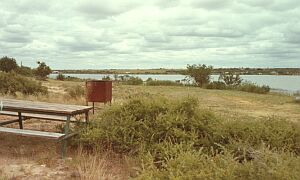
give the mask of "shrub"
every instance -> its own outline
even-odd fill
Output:
[[[237,90],[242,91],[250,92],[254,93],[265,94],[269,92],[270,92],[270,87],[265,85],[261,86],[258,85],[253,83],[247,82],[243,83],[241,85],[237,86]]]
[[[218,89],[222,90],[223,89],[227,89],[226,84],[223,82],[218,81],[214,81],[206,85],[206,88],[209,89]]]
[[[151,86],[180,86],[184,85],[182,83],[168,80],[147,80],[146,83],[146,85]]]
[[[18,67],[18,66],[15,59],[14,58],[10,58],[6,56],[4,58],[3,56],[0,60],[0,71],[7,72],[15,71]]]
[[[64,81],[66,79],[65,75],[64,75],[60,73],[60,74],[57,75],[56,79],[62,81]]]
[[[259,146],[263,143],[271,147],[272,148],[288,150],[288,151],[296,153],[300,155],[300,128],[299,123],[295,123],[287,120],[270,117],[271,118],[260,119],[256,120],[254,119],[246,121],[240,120],[232,120],[227,122],[223,124],[222,129],[218,132],[220,136],[223,140],[218,142],[232,149],[237,147],[241,145],[233,143],[236,142],[240,142],[244,145],[249,146],[254,148]]]
[[[67,95],[68,95],[72,98],[75,98],[76,99],[81,97],[85,95],[85,90],[82,86],[78,85],[76,86],[70,87],[66,89]]]
[[[108,75],[103,77],[102,76],[102,80],[107,80],[107,81],[111,80],[110,76]]]
[[[134,77],[130,76],[130,77],[124,79],[123,82],[124,84],[129,85],[139,85],[143,84],[143,80],[142,79],[138,77]]]
[[[32,77],[33,75],[33,71],[30,67],[22,66],[20,67],[18,67],[15,71],[17,74],[25,76]]]
[[[42,86],[41,83],[39,83],[35,81],[28,78],[23,77],[14,73],[0,73],[0,93],[6,94],[10,94],[14,95],[17,93],[15,92],[20,92],[26,95],[48,94],[47,93],[47,88]]]
[[[160,142],[169,141],[173,143],[193,142],[198,147],[206,146],[208,147],[212,145],[212,134],[213,136],[217,124],[219,123],[212,113],[204,111],[199,111],[197,107],[197,102],[195,99],[191,98],[179,101],[169,101],[161,97],[141,97],[130,99],[126,104],[114,106],[101,114],[91,125],[88,131],[84,132],[81,136],[81,140],[87,144],[98,145],[100,144],[103,147],[111,146],[116,151],[122,153],[135,153],[144,148],[145,150],[156,151],[157,146]]]
[[[217,117],[211,112],[200,109],[196,98],[187,98],[180,100],[169,100],[163,97],[159,97],[146,94],[142,96],[137,95],[121,105],[114,105],[97,116],[89,125],[87,129],[81,129],[79,141],[85,145],[105,150],[110,149],[118,153],[137,156],[143,165],[138,178],[143,179],[273,179],[295,179],[299,176],[300,132],[299,123],[271,117],[266,119],[254,119],[250,121],[236,120],[225,121]]]
[[[45,62],[39,62],[38,60],[37,64],[38,62],[38,66],[35,70],[34,73],[37,77],[38,79],[45,80],[50,73],[52,72],[49,66],[46,65]]]
[[[210,80],[210,76],[213,70],[213,67],[211,66],[207,66],[204,64],[202,65],[198,64],[200,65],[193,64],[195,65],[187,65],[187,67],[186,74],[193,78],[195,82],[196,82],[198,86],[202,87],[207,84],[208,84]]]
[[[281,152],[274,152],[265,147],[261,148],[256,152],[258,158],[249,161],[245,161],[241,163],[236,160],[231,152],[225,150],[224,153],[216,154],[211,156],[201,151],[196,151],[192,149],[187,149],[180,147],[173,147],[172,150],[177,152],[175,157],[169,158],[164,162],[162,164],[162,168],[157,168],[152,162],[156,160],[150,155],[148,153],[148,157],[144,163],[143,168],[137,179],[204,179],[247,179],[251,180],[262,179],[298,179],[300,175],[300,158],[292,154]]]
[[[219,81],[223,81],[227,86],[237,86],[241,84],[242,82],[242,80],[238,74],[236,75],[235,75],[231,73],[227,74],[221,74],[219,77]]]

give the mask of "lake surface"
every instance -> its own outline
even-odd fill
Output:
[[[300,91],[300,76],[289,76],[283,75],[285,76],[277,75],[241,75],[240,77],[245,81],[250,81],[259,85],[267,85],[271,87],[273,89],[286,91],[291,93],[292,92]],[[164,75],[150,74],[130,74],[130,76],[132,76],[139,77],[145,81],[149,78],[155,79],[158,80],[168,80],[175,81],[184,79],[187,76],[181,75],[168,75],[162,74]],[[65,76],[78,77],[76,78],[87,79],[92,79],[101,80],[101,79],[106,76],[110,76],[113,80],[114,75],[112,74],[64,74]],[[217,75],[213,75],[211,76],[212,80],[213,80],[217,81],[219,76]],[[57,74],[50,74],[49,77],[52,78],[56,78]],[[126,74],[118,74],[118,76],[123,76]]]

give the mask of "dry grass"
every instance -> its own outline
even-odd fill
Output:
[[[102,153],[98,151],[88,152],[81,147],[79,147],[76,152],[73,158],[69,163],[72,168],[76,169],[76,171],[78,175],[81,179],[91,180],[106,179],[112,179],[116,180],[121,179],[126,179],[129,177],[130,173],[129,161],[126,161],[126,158],[120,156],[109,152]]]

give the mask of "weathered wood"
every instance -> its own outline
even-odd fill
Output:
[[[64,137],[65,135],[65,134],[49,132],[38,131],[30,130],[19,129],[9,128],[0,127],[0,132],[4,133],[8,133],[13,134],[25,136],[40,137],[51,139],[59,140],[59,139]]]
[[[84,113],[93,108],[89,106],[69,105],[68,105],[53,103],[38,102],[30,101],[19,100],[5,99],[0,99],[1,102],[2,100],[3,106],[3,111],[9,111],[27,113],[52,114],[50,115],[74,115]]]
[[[6,125],[19,122],[19,119],[12,119],[14,120],[0,121],[0,126]],[[30,119],[27,117],[23,117],[23,121],[28,120],[26,119]]]
[[[23,123],[22,116],[20,112],[18,112],[19,125],[20,129],[23,129]]]
[[[63,122],[67,120],[67,117],[65,116],[52,115],[40,114],[26,113],[22,113],[22,117],[25,118],[33,118],[46,120],[63,121]],[[0,115],[14,116],[18,116],[18,113],[17,112],[3,111],[1,113],[0,111]],[[72,117],[71,118],[71,122],[77,122],[76,118]]]
[[[64,158],[66,154],[67,148],[67,141],[66,139],[62,141],[62,147],[61,154],[62,158]],[[64,133],[67,137],[69,134],[70,119],[70,116],[68,116],[67,119],[64,129]]]

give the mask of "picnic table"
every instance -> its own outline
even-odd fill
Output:
[[[75,122],[76,120],[75,116],[83,114],[85,117],[85,122],[87,123],[89,119],[89,111],[93,108],[89,106],[69,105],[61,104],[29,101],[9,99],[0,99],[0,115],[11,116],[17,116],[17,119],[10,120],[4,121],[0,121],[0,133],[9,133],[26,136],[30,136],[41,137],[58,140],[60,142],[62,142],[61,154],[62,158],[66,155],[67,139],[75,135],[75,133],[69,133],[70,125],[71,122]],[[40,131],[31,130],[27,130],[23,129],[23,121],[31,119],[32,118],[44,119],[52,121],[60,121],[65,122],[64,129],[64,133],[59,133]],[[19,129],[3,127],[5,125],[14,123],[19,123]]]

